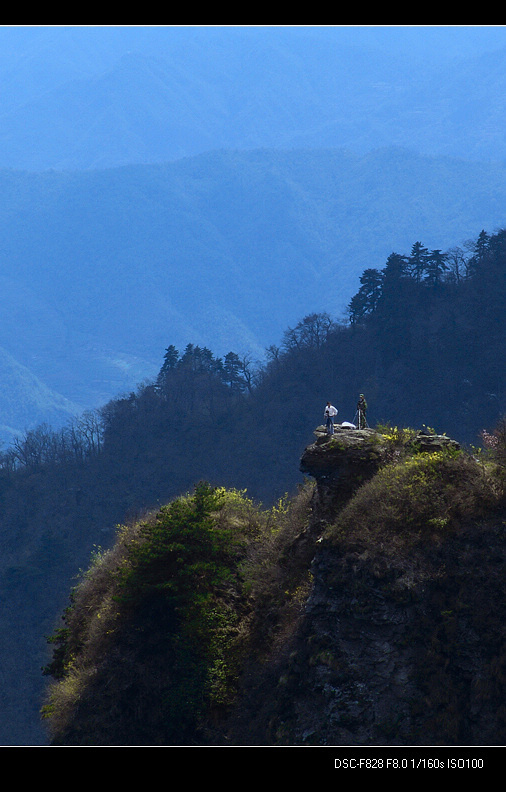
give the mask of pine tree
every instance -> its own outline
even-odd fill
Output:
[[[443,253],[438,249],[431,252],[427,259],[426,266],[426,279],[429,284],[434,287],[441,283],[443,277],[443,273],[448,269],[447,260],[447,254]]]
[[[412,275],[417,283],[421,282],[425,276],[429,253],[428,249],[420,242],[416,242],[412,247],[408,262],[409,268]]]

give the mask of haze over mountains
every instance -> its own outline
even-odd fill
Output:
[[[506,31],[503,27],[424,28],[42,27],[0,27],[0,421],[3,439],[45,420],[55,424],[84,409],[94,407],[158,372],[167,345],[203,344],[219,354],[232,350],[257,356],[307,313],[323,310],[341,318],[365,267],[382,267],[391,252],[406,253],[417,239],[432,249],[445,249],[503,225],[506,204],[504,83],[506,72]]]

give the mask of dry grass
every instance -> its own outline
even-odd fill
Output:
[[[440,452],[414,455],[397,464],[390,465],[379,471],[375,478],[363,486],[342,512],[328,534],[329,542],[357,542],[367,545],[372,544],[392,555],[418,543],[438,539],[468,520],[477,518],[499,505],[504,495],[504,489],[493,469],[479,462],[465,452]]]

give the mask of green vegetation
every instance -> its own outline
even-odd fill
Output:
[[[148,741],[153,744],[178,744],[205,741],[209,722],[234,701],[239,672],[247,658],[268,650],[271,639],[268,628],[257,621],[259,612],[270,610],[271,623],[283,623],[282,610],[296,607],[307,578],[307,566],[289,574],[279,570],[279,553],[290,546],[306,520],[310,486],[288,505],[285,500],[264,511],[241,492],[212,487],[203,481],[191,495],[181,496],[138,523],[119,527],[116,545],[108,552],[95,554],[89,570],[73,593],[72,602],[64,615],[65,627],[53,635],[54,655],[45,672],[54,678],[44,711],[55,744],[116,744]],[[272,600],[273,589],[281,593]]]
[[[505,684],[504,530],[506,511],[506,479],[503,468],[490,456],[476,458],[464,451],[408,452],[405,446],[402,456],[379,471],[374,478],[360,488],[325,533],[325,586],[333,598],[329,612],[340,624],[334,635],[328,629],[313,640],[313,652],[324,651],[333,658],[333,670],[327,674],[327,684],[341,691],[338,723],[346,726],[348,743],[354,743],[353,732],[364,733],[368,725],[369,740],[381,744],[430,745],[503,744],[506,735]],[[342,690],[353,689],[353,702],[364,694],[364,707],[357,719],[355,703],[353,722],[347,721],[347,705]],[[388,672],[383,687],[377,682],[383,663],[385,668],[402,669],[403,681],[397,696],[392,694],[396,670]],[[321,719],[317,742],[340,740],[339,727],[333,731]],[[370,717],[373,709],[384,714],[376,720]],[[374,708],[367,697],[374,696]]]
[[[53,635],[54,655],[45,672],[53,677],[43,712],[54,745],[156,744],[238,744],[255,738],[275,744],[293,744],[299,740],[295,702],[310,698],[313,684],[319,690],[319,673],[335,677],[329,691],[369,685],[368,668],[342,654],[340,643],[349,628],[354,636],[356,620],[374,632],[376,608],[401,608],[380,620],[399,659],[409,650],[409,694],[398,715],[388,710],[371,728],[380,738],[419,743],[426,727],[434,742],[465,741],[473,734],[464,704],[472,699],[485,707],[492,690],[500,690],[503,658],[492,602],[498,581],[494,572],[487,580],[487,552],[503,534],[497,527],[506,506],[506,476],[498,459],[503,451],[501,431],[495,433],[494,455],[474,455],[450,445],[435,451],[421,451],[414,430],[383,426],[381,434],[367,445],[374,456],[380,443],[387,448],[383,465],[371,479],[359,487],[330,524],[313,523],[311,506],[315,486],[305,481],[295,496],[281,498],[269,509],[256,504],[243,491],[210,486],[206,481],[136,522],[118,527],[116,543],[108,552],[96,551],[64,614],[65,626]],[[338,633],[328,626],[318,629],[305,616],[305,606],[314,584],[311,563],[319,551],[325,555],[324,574],[319,581],[343,604]],[[484,668],[480,686],[462,676],[459,658],[474,650],[465,637],[469,630],[481,636],[476,663]],[[363,727],[362,719],[348,712],[344,695],[338,721],[349,732]],[[317,719],[316,743],[334,738],[329,726],[310,709],[310,720]],[[401,634],[397,628],[398,618],[404,624],[408,606],[411,614]],[[481,559],[477,568],[462,561],[468,557]],[[262,689],[262,705],[250,701]],[[335,602],[327,616],[335,619]]]
[[[431,453],[409,453],[402,459],[381,469],[372,480],[365,484],[343,510],[328,534],[329,541],[337,541],[344,536],[347,542],[357,541],[382,547],[387,555],[401,553],[416,546],[426,546],[427,542],[440,540],[450,531],[457,530],[465,521],[476,520],[500,504],[504,495],[504,482],[494,467],[486,467],[464,451],[449,448]]]

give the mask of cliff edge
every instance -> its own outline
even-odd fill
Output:
[[[444,436],[406,431],[389,436],[370,430],[337,429],[332,439],[317,429],[317,439],[302,454],[301,470],[314,478],[313,518],[321,530],[312,564],[313,585],[304,610],[304,618],[284,673],[281,694],[277,696],[278,732],[284,731],[293,744],[340,745],[498,745],[506,741],[506,607],[503,587],[506,556],[504,472],[460,450],[458,442]]]
[[[316,440],[305,449],[300,461],[301,472],[314,478],[316,486],[314,505],[316,519],[332,519],[361,485],[372,478],[384,465],[398,460],[407,453],[435,452],[445,450],[458,450],[460,446],[458,442],[446,436],[428,432],[425,430],[417,431],[393,429],[385,433],[369,428],[359,429],[337,424],[333,435],[329,436],[323,426],[317,428],[315,432]]]

